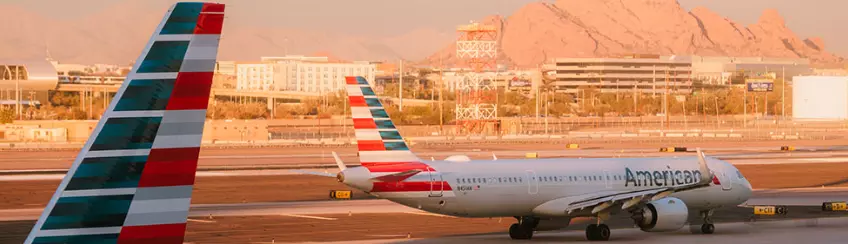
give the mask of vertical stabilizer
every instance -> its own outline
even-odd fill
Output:
[[[360,161],[363,166],[377,166],[407,163],[421,163],[420,159],[411,152],[382,105],[368,81],[359,75],[355,77],[346,77],[346,89],[351,109],[351,113],[359,152]]]
[[[135,243],[178,244],[183,242],[207,107],[224,15],[224,4],[179,2],[173,5],[167,12],[112,101],[33,228],[25,243]]]

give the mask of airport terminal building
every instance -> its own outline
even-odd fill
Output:
[[[687,94],[692,92],[692,83],[691,76],[692,62],[672,59],[663,59],[658,56],[648,57],[637,56],[632,58],[559,58],[554,60],[556,73],[553,85],[557,91],[568,93],[578,93],[581,89],[594,88],[601,92],[654,94],[663,93],[680,93]]]

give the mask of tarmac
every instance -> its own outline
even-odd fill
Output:
[[[303,242],[369,243],[514,243],[505,232],[515,220],[511,218],[457,218],[432,214],[380,199],[362,200],[306,201],[297,199],[315,199],[326,193],[325,189],[310,189],[310,197],[288,199],[284,190],[277,190],[285,199],[258,196],[250,202],[240,203],[222,198],[233,194],[231,190],[256,187],[235,179],[254,180],[270,189],[296,189],[286,187],[314,186],[320,179],[297,176],[290,170],[273,168],[236,170],[220,168],[233,166],[234,159],[250,158],[250,166],[286,166],[333,165],[329,149],[308,149],[295,156],[276,149],[240,149],[231,151],[209,151],[201,157],[201,167],[205,169],[198,172],[197,192],[220,191],[214,194],[200,193],[194,198],[211,204],[192,204],[186,243],[258,243]],[[848,201],[848,187],[819,187],[799,189],[757,189],[747,205],[785,205],[791,208],[787,216],[753,217],[750,206],[742,206],[716,211],[717,232],[711,235],[694,235],[686,228],[671,233],[648,233],[632,228],[632,223],[625,217],[609,221],[613,229],[612,243],[676,242],[685,243],[843,243],[848,237],[844,227],[848,222],[848,212],[822,213],[819,208],[823,201]],[[744,171],[762,173],[758,178],[792,183],[793,179],[806,179],[842,185],[848,176],[837,172],[848,159],[848,151],[835,147],[801,148],[793,152],[782,152],[771,146],[744,149],[729,146],[704,148],[708,155],[728,160]],[[74,152],[69,154],[21,152],[0,160],[0,183],[13,185],[32,180],[43,183],[38,190],[55,191],[55,182],[64,175],[49,170],[59,170],[73,160]],[[500,158],[519,158],[529,151],[537,152],[543,157],[623,157],[689,155],[693,153],[660,153],[657,148],[629,148],[621,149],[587,148],[576,150],[541,148],[511,148],[504,146],[481,150],[464,148],[443,152],[424,150],[418,154],[423,158],[465,154],[478,159],[490,159],[493,153]],[[20,243],[43,210],[31,204],[0,210],[0,243]],[[537,233],[531,243],[572,242],[586,242],[583,229],[587,220],[576,220],[566,231]],[[22,159],[31,166],[43,161],[58,167],[6,167]],[[340,149],[345,162],[356,162],[355,154]],[[309,169],[321,172],[336,173],[336,169]],[[324,187],[334,187],[335,181],[329,180]],[[227,181],[234,186],[222,186],[219,181]],[[298,180],[280,177],[304,177]],[[778,166],[772,170],[755,170]],[[832,174],[823,179],[829,170]]]

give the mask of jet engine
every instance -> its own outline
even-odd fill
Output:
[[[445,161],[456,162],[467,162],[472,160],[466,155],[453,155],[446,158]]]
[[[641,208],[632,211],[632,217],[636,225],[640,227],[641,230],[648,232],[655,232],[674,231],[680,229],[685,225],[688,218],[688,208],[682,200],[672,197],[666,197],[661,199],[650,202]]]

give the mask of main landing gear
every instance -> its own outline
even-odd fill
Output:
[[[611,233],[610,229],[609,228],[606,224],[590,224],[586,229],[586,236],[588,240],[593,241],[605,241],[609,240]]]
[[[704,224],[701,225],[700,230],[696,229],[698,228],[694,226],[691,227],[693,233],[709,234],[713,234],[715,230],[715,227],[711,218],[712,214],[713,214],[713,210],[704,210],[706,211],[701,211],[700,214],[703,219]]]
[[[509,229],[509,234],[512,239],[521,240],[528,240],[532,238],[535,229],[539,222],[539,218],[529,217],[515,217],[518,221],[518,223],[511,225]]]
[[[713,214],[713,210],[708,210],[704,211],[701,211],[701,216],[703,217],[704,223],[701,227],[701,232],[704,234],[713,234],[715,230],[715,227],[711,218]]]

